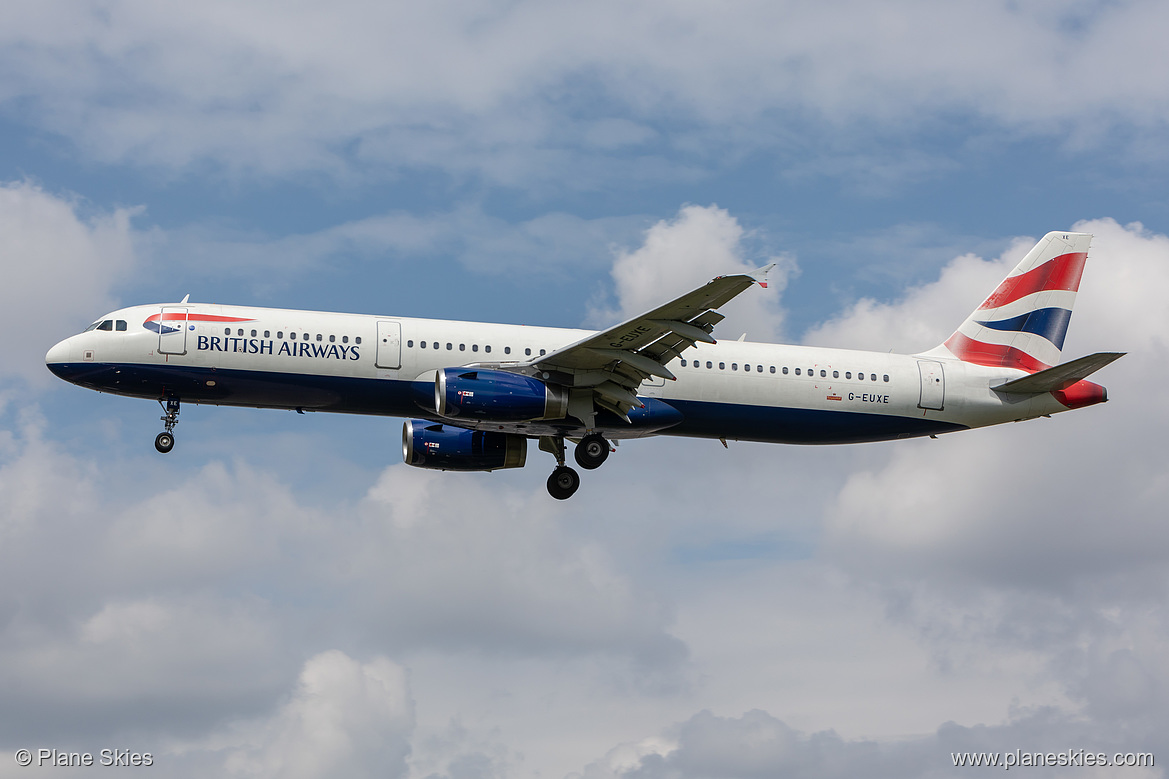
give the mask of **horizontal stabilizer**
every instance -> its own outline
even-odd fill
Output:
[[[1082,357],[997,386],[993,388],[996,392],[1025,395],[1059,391],[1067,388],[1123,356],[1125,353],[1104,352]]]

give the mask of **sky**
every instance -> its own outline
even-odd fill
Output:
[[[1152,389],[1169,381],[1169,92],[1168,5],[1154,2],[639,2],[202,2],[15,0],[0,5],[0,452],[0,777],[24,776],[16,750],[151,752],[151,769],[103,769],[103,775],[448,779],[697,779],[701,777],[946,777],[980,770],[954,768],[951,752],[1151,752],[1157,764],[1123,776],[1163,777],[1169,757],[1169,461],[1169,414]],[[89,392],[52,378],[42,360],[49,346],[120,305],[194,301],[574,327],[601,327],[720,275],[776,263],[768,290],[754,288],[727,306],[715,336],[915,353],[941,343],[1043,233],[1071,229],[1095,234],[1064,356],[1127,351],[1099,375],[1111,402],[1048,419],[921,440],[830,448],[665,439],[627,442],[564,503],[544,491],[551,458],[532,449],[527,468],[488,474],[436,473],[401,464],[400,420],[185,406],[172,454],[154,452],[155,404]],[[1087,768],[1026,769],[1028,776],[1116,776]]]

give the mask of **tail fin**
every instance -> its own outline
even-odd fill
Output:
[[[983,303],[962,324],[937,351],[946,352],[963,361],[981,365],[1017,368],[1033,373],[1058,364],[1092,236],[1085,233],[1051,232],[1036,245]]]

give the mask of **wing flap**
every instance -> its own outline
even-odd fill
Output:
[[[609,369],[624,380],[622,384],[634,389],[648,376],[657,376],[674,379],[664,365],[698,342],[715,343],[710,333],[723,316],[712,310],[729,301],[756,283],[763,284],[767,273],[774,265],[769,265],[752,273],[717,277],[703,286],[681,296],[662,306],[550,353],[529,364],[543,371],[580,372]]]

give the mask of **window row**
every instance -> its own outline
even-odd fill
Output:
[[[439,342],[431,342],[420,340],[418,343],[418,348],[423,349],[431,348],[438,351],[443,345]],[[455,344],[452,342],[445,342],[445,349],[449,351],[455,350]],[[458,351],[467,351],[467,344],[463,343],[459,343],[457,347]],[[478,344],[470,344],[470,352],[478,352],[480,348]],[[414,348],[416,342],[411,339],[406,342],[407,348]],[[532,356],[533,351],[532,348],[525,348],[524,351],[525,356]],[[505,346],[503,349],[504,354],[510,355],[512,350],[510,346]],[[485,353],[491,353],[492,349],[491,345],[484,345],[483,349]],[[539,356],[543,356],[547,353],[545,349],[539,349]]]
[[[299,338],[306,341],[314,340],[313,334],[307,333],[302,333]],[[290,331],[288,334],[288,340],[297,340],[298,336],[296,332]],[[276,338],[281,340],[285,338],[285,331],[276,331]],[[322,342],[326,338],[318,332],[315,336],[315,341]],[[331,334],[327,336],[328,342],[335,343],[338,337]],[[271,330],[263,330],[263,338],[271,338]],[[343,335],[340,342],[344,344],[349,344],[349,336]],[[232,332],[232,328],[225,328],[223,333],[227,336],[231,336]],[[245,329],[237,329],[237,336],[242,337],[245,335]],[[255,328],[250,331],[250,337],[258,337],[258,332]],[[360,335],[354,338],[354,343],[360,345],[362,342]]]
[[[817,369],[811,368],[804,369],[806,374],[798,367],[794,369],[794,376],[806,375],[813,378],[817,375]],[[764,366],[745,363],[742,367],[743,371],[748,372],[754,371],[760,373],[764,373]],[[702,368],[702,363],[698,360],[689,361],[682,358],[681,367],[688,367],[688,361],[695,368]],[[818,369],[819,378],[828,378],[828,369]],[[855,380],[862,381],[866,380],[866,374],[862,372],[857,372]],[[841,372],[837,370],[831,370],[831,377],[837,379],[841,378]],[[850,370],[843,373],[845,379],[849,380],[853,379],[853,374]],[[876,373],[870,373],[868,380],[874,382],[879,381]],[[731,362],[730,370],[735,371],[739,370],[738,362]],[[717,362],[718,370],[726,370],[726,362]],[[706,361],[705,365],[706,369],[713,369],[715,364],[711,361]],[[786,365],[779,370],[784,375],[789,375],[789,369]],[[882,374],[882,382],[889,382],[891,377],[887,374]],[[777,370],[776,366],[769,366],[769,373],[776,374]]]

